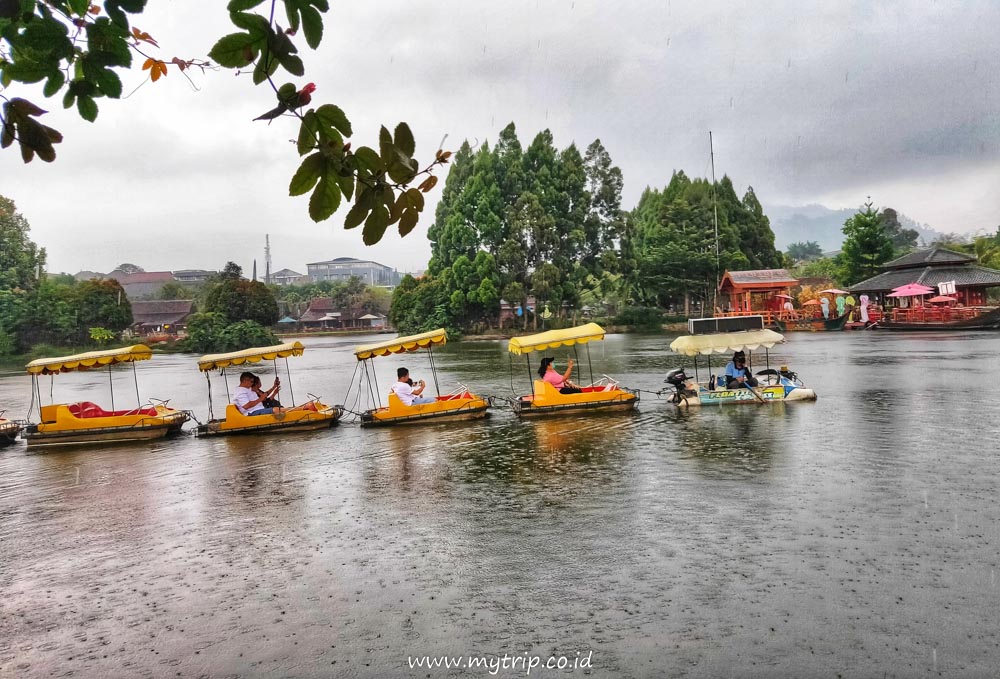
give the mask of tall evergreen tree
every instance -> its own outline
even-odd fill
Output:
[[[880,264],[892,259],[894,252],[892,240],[886,232],[881,217],[868,200],[863,209],[844,222],[843,232],[846,237],[843,243],[841,256],[844,268],[844,279],[849,286],[878,274]]]

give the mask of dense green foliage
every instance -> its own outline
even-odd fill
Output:
[[[45,251],[32,242],[29,236],[30,228],[26,219],[18,213],[14,202],[0,195],[0,354],[20,353],[39,343],[67,346],[84,346],[95,341],[91,338],[90,328],[103,328],[113,331],[120,331],[132,323],[131,307],[117,281],[90,281],[78,285],[70,276],[51,280],[44,277]]]
[[[222,280],[208,293],[204,308],[205,312],[222,314],[231,323],[246,320],[253,321],[262,326],[272,326],[279,318],[278,306],[272,291],[263,283],[258,281],[232,280]]]
[[[218,38],[208,56],[220,67],[252,72],[253,85],[267,84],[273,93],[270,110],[255,119],[271,121],[285,115],[299,119],[295,150],[303,160],[289,183],[290,196],[309,194],[308,214],[316,222],[330,218],[344,200],[355,201],[345,220],[345,229],[363,225],[362,239],[367,245],[380,241],[389,225],[397,225],[401,237],[412,231],[424,206],[423,193],[430,191],[437,181],[431,170],[448,162],[449,152],[438,150],[433,161],[423,170],[414,156],[415,142],[407,123],[398,123],[392,132],[382,125],[376,149],[365,146],[351,148],[352,124],[344,112],[330,102],[308,109],[316,84],[275,83],[279,69],[296,78],[304,78],[305,70],[296,40],[316,50],[324,36],[323,16],[329,9],[328,0],[230,0],[227,6],[230,21],[237,31]],[[152,83],[171,73],[213,67],[207,60],[152,57],[158,41],[133,23],[144,10],[148,0],[105,0],[102,6],[89,0],[1,0],[0,5],[0,89],[9,90],[17,84],[43,83],[43,96],[52,97],[61,92],[64,108],[76,107],[79,116],[93,123],[98,116],[100,98],[117,99],[124,93],[120,71],[130,68],[136,55],[144,59],[142,66]],[[26,164],[37,156],[46,162],[54,162],[61,132],[38,121],[47,111],[25,98],[4,96],[0,116],[0,149],[16,143]],[[276,21],[276,8],[282,4],[289,28],[283,29]],[[427,177],[415,188],[409,187],[421,174]],[[263,5],[261,13],[249,11]]]
[[[0,290],[33,290],[37,285],[39,275],[45,263],[45,250],[36,246],[29,238],[30,228],[26,219],[18,213],[13,201],[0,194]]]
[[[529,296],[563,315],[571,308],[578,309],[584,294],[604,284],[619,271],[618,246],[625,226],[621,205],[622,175],[599,140],[594,141],[582,156],[574,144],[558,151],[548,130],[539,133],[524,150],[511,123],[501,133],[494,149],[485,144],[475,152],[466,142],[457,152],[437,209],[435,222],[428,231],[433,251],[427,274],[418,281],[408,280],[396,290],[389,316],[395,326],[408,333],[440,327],[472,329],[499,326],[501,297],[521,309],[520,324],[538,324],[529,307]]]
[[[689,178],[682,172],[675,172],[663,191],[646,189],[627,223],[627,231],[624,239],[628,268],[625,282],[630,297],[639,303],[664,307],[684,304],[685,308],[693,297],[707,303],[712,301],[719,276],[726,270],[760,269],[781,267],[785,259],[775,248],[773,231],[752,188],[748,188],[742,199],[738,197],[730,179],[725,177],[714,185],[706,180]],[[714,226],[717,212],[718,232]]]
[[[237,351],[249,348],[274,345],[279,343],[277,336],[270,330],[251,320],[243,320],[233,323],[229,322],[224,314],[215,312],[196,313],[189,317],[187,335],[182,345],[187,352],[199,353]]]
[[[284,307],[286,314],[298,318],[309,306],[312,301],[318,298],[331,298],[333,307],[343,313],[349,318],[358,318],[366,314],[388,314],[392,294],[386,289],[367,285],[359,277],[352,277],[345,281],[324,281],[285,286],[273,285],[269,288],[280,305]]]
[[[895,254],[892,240],[879,213],[873,207],[869,201],[864,208],[846,221],[843,230],[845,237],[841,255],[842,271],[841,280],[849,286],[876,275],[880,270],[880,265],[892,259]]]
[[[465,143],[457,153],[428,236],[432,242],[432,257],[427,276],[398,288],[389,319],[403,331],[420,331],[442,326],[475,329],[500,325],[500,297],[521,309],[519,324],[538,328],[538,320],[529,307],[529,297],[558,314],[549,327],[569,323],[571,314],[585,305],[598,312],[620,304],[662,308],[695,298],[709,300],[724,269],[759,269],[783,266],[784,256],[775,249],[773,232],[752,187],[738,197],[728,176],[715,185],[677,172],[663,191],[647,189],[631,214],[621,210],[622,175],[598,139],[581,155],[574,144],[559,152],[548,130],[539,133],[528,148],[522,149],[512,123],[502,131],[494,149],[485,144],[475,152]],[[718,213],[718,239],[714,228]]]
[[[793,262],[802,261],[815,260],[821,258],[823,253],[820,244],[814,241],[806,241],[804,242],[796,242],[789,245],[786,252]]]

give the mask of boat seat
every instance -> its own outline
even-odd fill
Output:
[[[156,416],[158,413],[155,407],[148,407],[126,410],[113,411],[107,410],[92,402],[86,401],[66,405],[68,409],[73,416],[80,418],[88,418],[107,417],[142,414],[143,415]]]

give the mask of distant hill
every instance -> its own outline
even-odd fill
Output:
[[[834,210],[817,204],[799,206],[764,205],[765,214],[769,217],[771,228],[775,235],[775,247],[784,252],[792,242],[816,241],[824,252],[840,249],[844,238],[842,230],[845,221],[857,213],[857,209],[844,209]],[[930,243],[944,235],[925,224],[920,224],[903,214],[898,212],[898,218],[902,227],[914,229],[919,233],[922,242]]]

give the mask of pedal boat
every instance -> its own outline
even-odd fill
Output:
[[[426,333],[401,337],[376,344],[356,347],[354,353],[362,368],[359,384],[359,397],[367,386],[369,404],[375,406],[361,413],[361,423],[363,427],[409,425],[431,422],[449,422],[485,418],[490,404],[487,399],[474,394],[464,385],[460,385],[453,391],[444,395],[440,393],[436,369],[433,360],[433,346],[446,344],[447,338],[445,329],[437,329]],[[378,357],[419,351],[425,348],[429,354],[433,381],[437,394],[433,403],[405,406],[393,392],[388,393],[386,406],[382,404],[374,367],[374,359]]]
[[[145,345],[139,344],[124,348],[84,353],[70,356],[39,359],[31,362],[25,367],[32,378],[32,410],[35,403],[39,404],[40,423],[29,424],[23,433],[29,447],[151,440],[161,438],[179,431],[189,417],[185,412],[167,407],[168,400],[141,405],[136,377],[138,406],[133,409],[115,409],[112,375],[112,366],[122,363],[132,363],[134,373],[136,361],[151,359],[153,352]],[[87,401],[42,406],[39,376],[78,371],[100,369],[107,366],[111,388],[111,410],[106,410],[95,403]]]
[[[21,425],[17,422],[3,418],[4,411],[0,411],[0,448],[9,445],[15,442],[17,437],[21,430]]]
[[[637,392],[619,386],[615,380],[605,375],[598,381],[594,381],[591,364],[591,386],[582,387],[582,393],[564,394],[542,379],[534,379],[529,356],[530,352],[573,346],[576,355],[578,345],[586,345],[590,365],[589,341],[603,341],[606,332],[597,323],[591,323],[566,329],[553,330],[530,336],[512,338],[508,343],[508,350],[511,355],[525,355],[529,377],[533,384],[533,394],[520,396],[513,403],[514,413],[520,417],[529,417],[560,414],[568,412],[608,412],[633,410],[640,399]]]
[[[291,389],[291,382],[287,361],[289,356],[301,356],[305,348],[300,342],[296,341],[291,343],[248,349],[236,352],[203,356],[198,362],[199,369],[206,374],[209,396],[209,421],[198,426],[196,432],[198,436],[250,435],[264,433],[313,431],[332,428],[344,413],[340,405],[329,406],[314,397],[298,410],[289,410],[280,414],[245,415],[232,403],[227,404],[224,418],[216,419],[212,410],[211,371],[219,370],[225,381],[227,368],[236,368],[237,374],[248,369],[248,364],[255,364],[266,360],[274,362],[275,375],[277,372],[277,358],[284,358],[288,380],[289,395],[294,406],[294,395]]]
[[[805,387],[797,375],[784,366],[779,370],[770,369],[768,350],[785,341],[782,334],[763,328],[763,317],[755,316],[747,319],[759,319],[756,328],[731,332],[698,334],[700,330],[713,327],[712,319],[689,319],[689,335],[678,337],[669,345],[672,351],[694,358],[695,378],[689,378],[683,368],[671,370],[665,380],[674,390],[670,400],[678,407],[695,407],[710,405],[811,401],[818,399],[815,390]],[[718,376],[711,374],[711,357],[712,353],[729,354],[741,350],[748,352],[748,365],[752,367],[752,351],[764,348],[766,368],[756,373],[759,379],[759,387],[730,389],[725,386],[725,374]],[[707,355],[709,379],[702,382],[698,376],[698,355]]]

